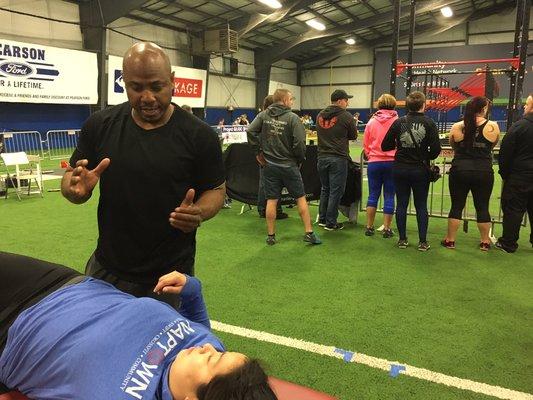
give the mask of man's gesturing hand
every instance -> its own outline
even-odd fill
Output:
[[[199,227],[202,221],[202,209],[194,204],[194,199],[195,193],[194,189],[189,189],[187,192],[185,197],[179,207],[176,208],[170,215],[169,221],[171,226],[180,230],[186,233],[192,232]]]
[[[92,191],[99,180],[102,173],[106,170],[110,163],[110,158],[104,158],[98,165],[97,167],[92,170],[87,170],[88,160],[84,159],[77,161],[75,168],[69,167],[66,172],[71,172],[70,178],[67,182],[65,195],[67,198],[78,199],[85,199],[90,196]]]

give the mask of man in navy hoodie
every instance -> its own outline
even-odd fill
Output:
[[[339,204],[345,190],[349,159],[349,140],[357,139],[357,125],[353,117],[346,109],[352,96],[347,94],[344,90],[335,90],[331,95],[331,105],[320,112],[317,118],[318,154],[318,161],[317,166],[321,183],[321,191],[319,211],[319,225],[330,231],[343,229],[343,225],[337,222]]]

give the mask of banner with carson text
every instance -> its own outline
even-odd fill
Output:
[[[96,54],[92,53],[0,39],[0,102],[37,103],[70,104],[96,104],[98,100],[98,79],[97,58]]]
[[[205,106],[206,79],[206,71],[204,70],[175,66],[170,66],[174,74],[174,91],[172,101],[180,106],[185,104],[197,108],[201,108]],[[108,62],[108,105],[115,105],[127,101],[127,97],[122,75],[122,57],[109,55]]]

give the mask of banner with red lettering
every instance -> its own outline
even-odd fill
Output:
[[[174,91],[172,101],[181,106],[185,104],[194,107],[200,108],[205,106],[206,80],[206,71],[202,70],[177,66],[171,66],[174,76]],[[128,100],[122,76],[122,57],[118,57],[110,55],[108,61],[108,105],[115,105]]]

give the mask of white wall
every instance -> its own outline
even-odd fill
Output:
[[[255,108],[255,81],[240,78],[238,77],[255,78],[254,57],[254,52],[242,48],[231,56],[238,60],[238,75],[234,77],[216,75],[212,73],[223,74],[223,59],[219,56],[212,56],[210,60],[209,72],[214,72],[209,74],[208,82],[207,107],[224,107],[231,105],[236,108]]]
[[[224,107],[231,105],[235,108],[255,108],[255,81],[251,81],[223,76],[217,76],[210,73],[208,80],[207,103],[207,107]]]
[[[151,41],[161,46],[165,47],[165,53],[170,57],[170,64],[187,67],[192,67],[192,60],[188,53],[187,47],[188,43],[187,34],[143,23],[138,21],[126,18],[120,18],[108,25],[118,31],[145,41]],[[134,39],[109,30],[107,32],[107,53],[122,57],[130,46],[140,40]],[[171,50],[174,48],[180,48],[185,47],[185,51]]]
[[[297,84],[297,64],[289,60],[280,60],[272,65],[270,77],[271,80],[288,84],[295,85]]]
[[[335,66],[338,68],[316,69],[306,70],[302,71],[301,83],[302,85],[302,109],[320,109],[330,104],[330,95],[333,90],[338,89],[343,89],[355,97],[350,100],[349,108],[367,108],[370,103],[372,74],[372,67],[364,64],[372,64],[373,58],[373,51],[368,49],[364,49],[359,52],[342,57],[332,62],[330,66]],[[304,86],[317,84],[321,86]],[[358,85],[350,85],[354,83],[362,83]]]
[[[20,15],[0,10],[0,35],[5,39],[78,50],[82,50],[82,38],[80,29],[78,25],[67,24],[49,21],[32,17]],[[77,4],[68,3],[60,0],[0,0],[0,6],[9,9],[41,16],[69,21],[79,22],[79,12]]]

